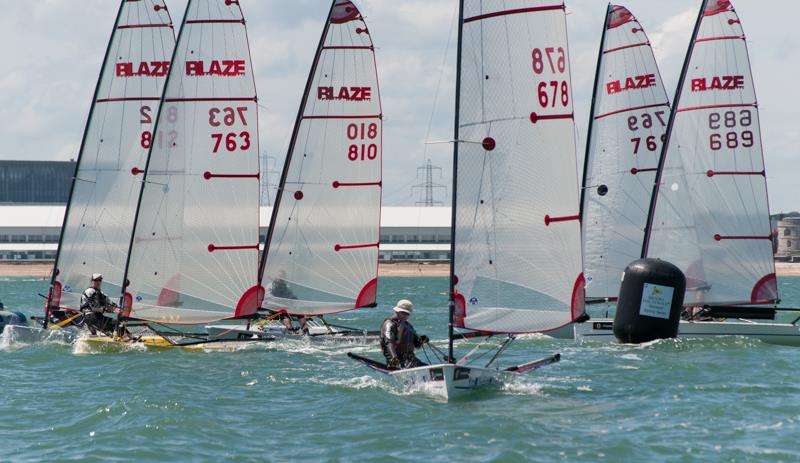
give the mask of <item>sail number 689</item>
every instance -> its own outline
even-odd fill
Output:
[[[360,140],[375,140],[378,134],[378,125],[375,123],[359,123],[361,124],[352,123],[347,126],[346,133],[348,139],[353,141]],[[350,161],[356,161],[373,160],[377,158],[378,152],[378,146],[374,143],[354,143],[349,145],[348,149],[347,156]]]

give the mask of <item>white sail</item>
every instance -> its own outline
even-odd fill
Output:
[[[146,0],[135,2],[122,0],[104,60],[80,150],[56,260],[50,297],[50,305],[73,309],[79,308],[82,291],[88,287],[92,273],[101,273],[104,277],[104,290],[109,294],[117,294],[121,291],[126,259],[140,188],[140,178],[134,174],[144,167],[148,150],[147,140],[152,133],[165,79],[169,69],[175,41],[171,19],[163,0]]]
[[[587,299],[615,299],[619,292],[621,275],[628,264],[641,256],[644,234],[658,162],[670,113],[669,102],[651,46],[642,26],[624,6],[609,5],[598,62],[583,180],[582,203],[582,236]]]
[[[263,308],[299,315],[321,315],[373,305],[376,297],[382,170],[382,113],[373,45],[370,33],[359,10],[350,0],[335,0],[333,4],[319,45],[289,149],[264,252],[262,285],[267,292]]]
[[[761,303],[775,302],[778,298],[757,102],[745,37],[738,15],[729,0],[704,0],[684,67],[684,72],[674,105],[675,113],[670,125],[650,221],[651,225],[646,240],[646,255],[670,261],[683,270],[687,278],[685,305]]]
[[[257,100],[245,22],[238,2],[224,2],[216,0],[190,0],[179,35],[158,118],[144,181],[127,270],[127,305],[132,302],[131,318],[174,323],[200,323],[254,314],[260,293],[257,284],[259,208],[259,164]]]
[[[469,329],[508,333],[547,331],[568,323],[583,313],[583,285],[579,221],[579,192],[577,181],[572,95],[564,3],[553,0],[517,0],[501,2],[465,0],[463,4],[462,40],[460,46],[460,88],[458,98],[454,202],[456,208],[453,265],[457,282],[456,322]]]

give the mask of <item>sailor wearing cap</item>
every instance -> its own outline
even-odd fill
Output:
[[[104,333],[110,332],[112,328],[112,320],[104,316],[103,313],[114,311],[116,304],[112,303],[106,295],[102,292],[101,288],[103,277],[101,273],[94,273],[91,277],[91,286],[84,291],[81,297],[81,303],[80,308],[84,315],[84,324],[90,330],[92,334],[97,334],[97,331]]]
[[[380,332],[380,339],[382,350],[388,365],[391,369],[410,368],[426,365],[414,355],[415,348],[419,348],[429,341],[427,336],[419,336],[408,321],[413,311],[413,303],[408,300],[399,300],[393,310],[395,315],[384,320]]]

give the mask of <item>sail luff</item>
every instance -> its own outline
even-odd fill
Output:
[[[78,173],[84,153],[84,149],[95,108],[97,99],[106,70],[106,67],[122,13],[127,0],[121,0],[110,38],[109,39],[104,57],[98,77],[89,112],[85,126],[74,171],[62,224],[51,277],[48,299],[45,305],[45,316],[44,327],[47,328],[52,299],[57,276],[64,236],[69,217],[70,207],[72,202],[75,185],[78,180]]]
[[[603,61],[603,52],[605,48],[606,36],[612,8],[612,4],[609,2],[603,25],[597,60],[594,81],[594,88],[590,108],[584,159],[583,172],[581,179],[581,194],[579,214],[582,217],[580,221],[582,229],[586,226],[584,219],[585,198],[587,186],[587,174],[590,161],[591,146],[594,123],[594,118],[597,95],[600,91],[599,85],[600,81],[600,72]]]
[[[457,198],[457,181],[460,122],[459,115],[460,110],[461,76],[464,11],[464,0],[459,0],[457,44],[456,82],[454,106],[454,131],[451,206],[450,265],[448,300],[448,354],[450,362],[455,362],[454,353],[454,332],[456,301],[457,296],[455,287],[456,283],[455,267],[456,251]],[[463,298],[462,296],[460,310],[464,310]]]
[[[238,2],[220,2],[209,0],[191,0],[187,6],[158,114],[155,133],[148,157],[133,236],[130,243],[123,300],[132,318],[163,323],[196,324],[231,318],[247,318],[255,314],[264,291],[257,285],[258,257],[259,157],[258,148],[258,102],[244,16]]]
[[[332,14],[337,0],[332,0],[331,4],[315,54],[298,110],[292,134],[288,148],[272,209],[271,216],[260,260],[258,276],[258,280],[262,281],[270,246],[275,229],[276,221],[277,216],[289,172],[289,168],[291,164],[292,156],[300,130],[300,125],[311,89],[318,64],[327,35],[330,27]]]
[[[619,290],[621,276],[626,266],[640,255],[656,170],[669,114],[669,102],[649,39],[640,23],[628,9],[619,5],[609,5],[606,16],[590,115],[590,127],[586,143],[581,208],[581,225],[585,280],[586,284],[585,297],[589,303],[615,300]]]
[[[153,150],[156,143],[151,143],[148,152],[142,174],[141,186],[139,191],[132,229],[123,276],[122,287],[119,305],[127,310],[126,315],[129,315],[129,310],[132,303],[132,298],[126,298],[129,283],[128,278],[132,251],[134,246],[135,236],[140,214],[143,194],[146,184]],[[171,69],[163,86],[158,108],[154,122],[154,137],[159,124],[166,95],[170,76],[174,71],[171,64]],[[174,64],[178,51],[177,45],[180,41],[184,31],[184,27],[191,7],[194,0],[188,0],[186,8],[176,40],[176,45],[173,49],[172,55],[169,62]]]
[[[572,322],[583,313],[583,288],[579,218],[580,199],[569,59],[564,3],[551,0],[518,0],[496,4],[470,0],[464,2],[459,106],[458,155],[455,233],[454,282],[457,286],[455,325],[478,331],[509,334],[549,331]]]
[[[662,154],[660,178],[649,221],[647,255],[667,260],[677,265],[687,276],[686,306],[762,304],[772,303],[779,300],[772,245],[774,238],[769,219],[769,205],[758,106],[746,39],[739,18],[730,0],[709,0],[703,3],[690,50],[684,68],[686,73],[681,83],[671,122],[667,144]]]
[[[645,234],[642,248],[641,257],[646,258],[648,254],[648,248],[652,231],[653,221],[658,195],[659,188],[658,187],[662,180],[664,165],[668,151],[678,107],[680,102],[680,98],[687,74],[699,30],[703,19],[706,6],[709,0],[701,0],[701,3],[693,32],[689,44],[679,79],[672,102],[672,106],[674,110],[670,112],[670,116],[668,120],[665,140],[663,144],[656,173],[656,177],[653,188],[647,220],[645,227]]]
[[[54,305],[77,310],[80,296],[79,285],[88,285],[91,273],[102,273],[107,284],[122,287],[121,272],[125,242],[130,231],[127,226],[133,219],[133,177],[129,171],[145,155],[138,136],[149,132],[147,126],[152,122],[149,101],[157,101],[161,90],[159,86],[169,65],[166,61],[174,43],[174,33],[168,9],[162,2],[147,0],[134,4],[123,0],[120,4],[103,60],[81,142],[59,239],[46,312]],[[70,300],[62,305],[62,288],[64,297],[69,294]]]
[[[369,29],[356,5],[351,0],[336,0],[333,4],[314,60],[287,156],[262,259],[261,282],[265,289],[264,309],[308,316],[324,315],[371,306],[376,303],[377,272],[382,174],[382,111],[374,47]]]

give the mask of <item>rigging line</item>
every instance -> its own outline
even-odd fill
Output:
[[[425,140],[429,140],[437,106],[440,91],[444,73],[446,68],[446,64],[453,33],[454,26],[457,22],[458,12],[458,7],[457,5],[451,16],[450,23],[450,27],[448,31],[446,43],[440,67],[440,71],[436,87],[432,104],[431,111],[426,131]],[[428,159],[428,146],[425,142],[423,150],[423,160]]]

